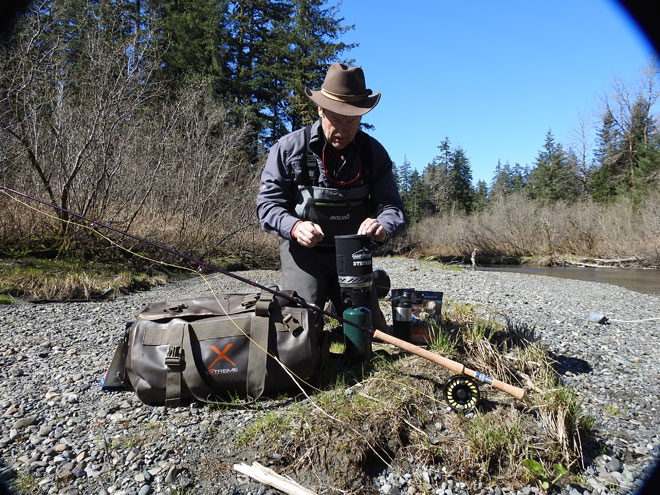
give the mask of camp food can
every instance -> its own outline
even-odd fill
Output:
[[[434,291],[422,291],[415,294],[415,300],[413,304],[413,310],[411,330],[411,342],[416,345],[423,346],[430,344],[435,339],[440,328],[441,321],[442,303],[443,293]]]
[[[412,306],[411,293],[406,290],[403,294],[392,299],[393,319],[393,333],[394,337],[410,342],[411,335],[412,313]]]

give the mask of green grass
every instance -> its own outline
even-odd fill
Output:
[[[17,490],[19,494],[24,495],[31,494],[35,494],[39,493],[39,487],[36,480],[35,476],[33,474],[19,473],[14,483]]]
[[[311,466],[323,466],[324,474],[338,489],[350,492],[371,463],[387,462],[395,466],[447,466],[454,477],[471,485],[478,482],[487,487],[496,484],[554,486],[577,479],[580,474],[581,438],[586,438],[594,423],[593,417],[584,414],[575,393],[561,383],[546,350],[532,340],[533,334],[525,325],[507,325],[482,318],[478,309],[468,304],[446,304],[441,324],[433,328],[434,339],[429,348],[495,378],[527,389],[527,396],[522,402],[484,385],[480,386],[482,402],[471,415],[456,414],[449,410],[442,394],[442,386],[453,373],[428,361],[387,346],[377,347],[372,360],[359,372],[337,372],[336,379],[326,379],[320,390],[311,393],[311,401],[302,401],[282,410],[265,413],[238,436],[241,445],[259,445],[263,452],[287,452],[286,470],[302,474]],[[432,487],[414,475],[412,483],[419,493],[433,493]]]
[[[171,275],[117,261],[109,263],[99,262],[84,262],[79,260],[28,258],[5,260],[0,266],[0,295],[5,303],[16,298],[32,300],[88,300],[96,298],[111,297],[118,293],[125,293],[140,289],[144,289],[165,283]]]
[[[0,304],[9,305],[9,304],[13,304],[16,301],[10,295],[6,294],[0,294]]]
[[[603,409],[608,414],[615,416],[622,416],[625,414],[624,413],[617,404],[606,404]]]

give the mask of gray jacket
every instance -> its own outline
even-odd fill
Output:
[[[304,129],[300,129],[286,135],[273,145],[262,173],[257,200],[257,213],[262,229],[266,232],[278,235],[286,239],[291,239],[291,229],[299,219],[295,214],[295,208],[299,198],[298,186],[305,184],[308,176],[307,154]],[[403,206],[392,171],[392,163],[384,147],[375,139],[360,130],[353,143],[344,150],[346,163],[339,171],[333,170],[328,173],[336,178],[352,178],[360,171],[362,178],[367,177],[370,193],[370,212],[391,236],[401,229],[405,223]],[[328,158],[330,152],[324,153],[326,142],[318,119],[311,128],[310,150],[316,155],[318,170],[318,186],[331,188],[339,187],[326,177],[324,168],[336,168],[334,161]],[[362,168],[371,167],[369,171],[359,169],[360,146],[371,146],[371,164],[362,164]],[[348,187],[357,187],[363,184],[361,179]]]

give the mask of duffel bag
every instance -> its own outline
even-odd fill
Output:
[[[292,387],[295,381],[310,379],[317,372],[319,361],[318,341],[312,312],[282,297],[265,292],[258,294],[229,294],[177,301],[150,303],[128,329],[125,341],[124,383],[134,391],[142,402],[151,405],[179,406],[193,399],[205,402],[214,402],[233,395],[257,400],[264,391]],[[291,297],[295,296],[295,292],[287,292]]]

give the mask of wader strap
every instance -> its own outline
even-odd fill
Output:
[[[315,155],[311,150],[309,146],[311,137],[311,124],[304,127],[305,133],[306,162],[309,182],[304,185],[316,185],[318,178],[319,173],[318,168],[318,164],[317,159]]]
[[[359,139],[364,142],[360,148],[360,168],[362,172],[362,184],[371,184],[372,168],[373,170],[371,143],[367,134],[360,130],[357,132],[361,135]],[[318,168],[318,164],[316,156],[309,147],[311,138],[311,124],[304,127],[305,136],[306,162],[307,166],[309,183],[305,183],[302,185],[317,185],[319,173]]]

